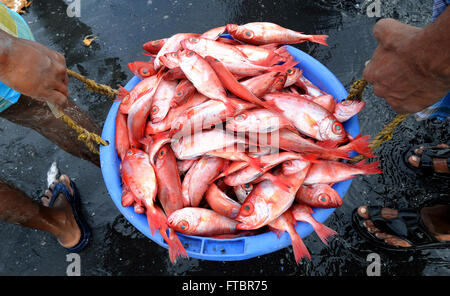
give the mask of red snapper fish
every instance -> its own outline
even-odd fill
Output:
[[[378,174],[383,172],[378,168],[379,164],[379,161],[371,163],[367,163],[365,159],[355,164],[350,164],[341,162],[333,161],[321,161],[313,164],[310,169],[304,183],[305,185],[337,183],[343,181],[351,179],[358,175]]]
[[[235,219],[241,223],[237,225],[237,228],[241,230],[250,230],[259,228],[272,222],[285,212],[292,204],[295,198],[295,195],[299,188],[301,186],[309,168],[310,164],[308,163],[303,171],[289,176],[279,175],[279,176],[285,183],[289,183],[291,186],[289,191],[284,190],[267,179],[256,185],[243,204],[238,216]]]
[[[333,114],[333,115],[338,121],[343,122],[347,121],[355,115],[359,113],[365,106],[367,102],[355,100],[345,100],[336,104]]]
[[[151,61],[147,62],[141,61],[137,61],[128,64],[128,67],[132,73],[142,80],[156,74],[156,72],[154,68],[154,60],[155,59],[151,58]]]
[[[226,28],[229,34],[235,39],[248,43],[258,45],[277,43],[278,44],[296,44],[309,41],[321,44],[327,46],[326,40],[329,36],[325,35],[307,35],[291,30],[282,27],[276,24],[265,22],[254,22],[252,23],[248,23],[244,25],[228,24]]]
[[[189,235],[206,236],[210,237],[219,235],[236,233],[238,231],[236,227],[239,222],[221,215],[211,210],[203,208],[187,207],[176,211],[168,217],[168,222],[170,227],[181,233]]]
[[[282,93],[272,93],[264,96],[264,99],[283,111],[283,115],[294,124],[297,129],[304,134],[320,141],[324,141],[329,140],[337,142],[344,142],[347,138],[347,134],[341,123],[335,119],[331,113],[321,106],[301,96]]]
[[[193,51],[190,50],[178,51],[178,58],[180,63],[180,67],[185,74],[188,80],[194,85],[198,92],[213,100],[217,100],[225,104],[232,113],[237,108],[228,98],[226,91],[223,86],[212,67],[211,67],[207,61]]]
[[[115,143],[116,149],[119,156],[122,161],[126,153],[130,147],[130,145],[127,126],[127,120],[126,115],[122,114],[121,112],[117,112],[116,118]]]
[[[227,217],[233,219],[238,215],[241,205],[226,195],[223,191],[218,188],[216,184],[212,183],[209,187],[205,194],[205,199],[210,207],[217,213]]]
[[[157,54],[164,45],[167,42],[168,38],[163,38],[165,39],[154,40],[147,42],[143,45],[143,49],[152,54]]]
[[[226,162],[225,160],[217,157],[203,157],[196,162],[194,166],[190,168],[189,173],[190,175],[187,181],[183,180],[182,187],[184,192],[188,192],[189,202],[190,206],[195,207],[199,206],[200,202],[202,201],[203,197],[209,186],[210,181],[214,179],[222,170]]]
[[[157,70],[158,71],[161,66],[161,64],[160,57],[164,56],[166,53],[177,52],[180,48],[181,50],[181,46],[180,42],[185,39],[192,37],[198,37],[199,35],[200,34],[190,33],[179,33],[174,35],[169,38],[158,52],[157,56],[156,56],[154,64],[155,70]]]

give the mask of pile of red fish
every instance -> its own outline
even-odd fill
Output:
[[[210,30],[203,34],[187,33],[175,34],[169,38],[147,42],[143,47],[151,61],[129,63],[129,69],[142,80],[130,91],[122,90],[119,96],[121,100],[116,119],[115,144],[121,163],[121,175],[123,183],[122,206],[133,206],[136,213],[145,213],[152,233],[158,230],[168,245],[170,258],[173,263],[179,257],[188,256],[176,233],[217,238],[228,238],[253,235],[270,230],[280,235],[287,230],[290,236],[296,261],[311,255],[294,228],[298,220],[310,223],[324,243],[337,233],[313,219],[313,208],[335,208],[342,205],[342,199],[331,186],[335,183],[350,179],[357,175],[379,173],[378,162],[350,164],[342,160],[349,159],[349,152],[354,151],[367,157],[373,157],[368,145],[368,136],[350,137],[341,123],[358,113],[365,106],[364,102],[348,101],[337,103],[333,97],[317,87],[305,77],[284,45],[308,41],[326,45],[326,35],[306,35],[269,23],[259,22],[240,26],[232,24]],[[231,35],[233,39],[221,37],[225,33]]]

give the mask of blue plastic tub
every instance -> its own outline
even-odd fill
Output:
[[[259,235],[232,239],[216,239],[178,234],[190,257],[201,259],[217,261],[232,261],[243,260],[274,252],[290,245],[290,236],[286,233],[279,238],[271,231]],[[117,155],[115,147],[115,119],[120,102],[115,102],[111,107],[103,128],[102,138],[108,141],[111,145],[100,147],[100,158],[103,177],[108,191],[116,206],[129,222],[150,239],[167,249],[167,245],[158,231],[153,236],[148,226],[145,214],[136,214],[132,206],[124,208],[121,204],[121,179],[119,173],[120,160]],[[338,79],[323,65],[311,56],[289,45],[288,50],[295,59],[299,61],[298,67],[302,69],[304,76],[321,89],[332,95],[339,101],[345,99],[348,93]],[[357,116],[344,123],[344,127],[351,136],[356,137],[359,133],[359,126]],[[315,209],[314,218],[323,224],[335,209]],[[298,233],[303,239],[313,232],[312,228],[308,223],[299,222],[296,227]],[[352,182],[348,180],[334,185],[335,189],[343,199]],[[125,88],[130,91],[140,80],[136,76],[128,82]]]

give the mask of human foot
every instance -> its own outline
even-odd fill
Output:
[[[63,247],[67,248],[71,248],[75,246],[80,242],[81,236],[81,231],[79,226],[74,216],[74,213],[72,207],[63,193],[61,193],[57,196],[52,205],[50,205],[51,198],[53,194],[53,191],[57,183],[61,183],[65,185],[68,189],[70,194],[73,195],[74,194],[74,190],[71,186],[69,177],[65,175],[61,175],[60,178],[51,185],[50,188],[45,191],[45,195],[41,199],[43,205],[60,211],[61,215],[60,223],[61,227],[61,232],[56,235],[58,241]]]
[[[353,219],[355,226],[365,238],[381,246],[392,249],[431,248],[445,246],[450,246],[450,205],[434,205],[436,206],[424,207],[419,210],[413,209],[403,209],[399,210],[379,207],[371,207],[363,206],[358,208],[354,214]]]
[[[441,174],[450,175],[450,146],[446,144],[440,144],[433,147],[427,147],[423,145],[408,152],[406,156],[407,164],[411,167],[416,169],[420,169],[423,171],[427,171],[431,173],[435,172]]]

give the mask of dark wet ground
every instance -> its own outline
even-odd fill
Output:
[[[85,161],[74,158],[31,130],[16,126],[0,119],[0,178],[12,182],[37,201],[45,189],[47,169],[55,159],[61,171],[70,175],[80,188],[89,222],[93,229],[94,240],[81,255],[81,275],[366,275],[367,255],[375,251],[381,255],[381,275],[450,275],[450,251],[440,250],[393,254],[375,249],[360,238],[351,226],[351,213],[355,207],[364,204],[398,207],[417,206],[437,193],[448,194],[450,187],[448,182],[420,179],[405,170],[401,160],[402,154],[408,147],[425,142],[430,143],[449,142],[449,125],[438,121],[417,122],[411,117],[397,129],[393,140],[378,150],[384,175],[356,177],[343,203],[326,223],[341,235],[326,248],[314,233],[304,240],[312,255],[312,261],[296,265],[290,247],[268,255],[240,262],[210,262],[196,259],[182,260],[175,265],[170,264],[166,250],[145,237],[122,217],[109,197],[99,169]],[[329,47],[307,44],[300,47],[326,65],[348,89],[352,82],[361,77],[364,63],[371,57],[376,44],[371,32],[376,19],[368,17],[360,1],[315,1],[297,0],[265,1],[211,0],[171,1],[165,0],[105,1],[81,0],[81,18],[69,18],[66,13],[67,4],[58,0],[35,0],[24,16],[38,41],[66,55],[68,67],[102,83],[111,85],[124,84],[132,77],[126,66],[128,62],[143,59],[141,45],[146,41],[163,38],[179,32],[203,32],[210,28],[229,23],[243,23],[253,21],[270,21],[292,29],[309,33],[330,35]],[[49,234],[0,222],[0,275],[66,275],[66,253]],[[396,1],[382,1],[382,17],[392,17],[415,26],[423,26],[431,21],[432,0]],[[373,96],[370,87],[363,98],[369,103],[360,115],[361,133],[374,135],[396,115],[384,101]],[[106,97],[90,93],[78,81],[70,80],[71,98],[84,109],[102,126],[112,102]],[[83,36],[93,33],[99,37],[90,48],[82,46]]]

